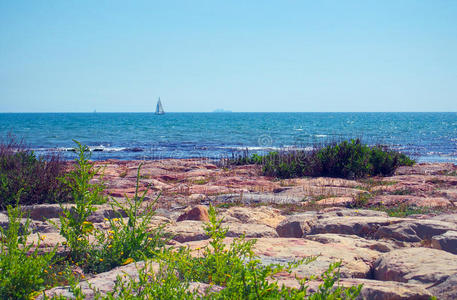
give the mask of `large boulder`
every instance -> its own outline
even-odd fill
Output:
[[[300,238],[307,234],[311,233],[311,229],[317,221],[317,216],[313,213],[301,213],[303,214],[298,214],[290,216],[280,222],[276,228],[277,233],[281,237],[287,237]]]
[[[392,251],[384,254],[378,258],[374,265],[374,279],[385,281],[396,281],[416,284],[420,284],[434,293],[439,299],[443,298],[450,293],[457,297],[457,288],[452,292],[450,292],[448,279],[455,282],[455,277],[449,278],[457,273],[457,255],[452,254],[444,251],[427,248],[406,248]],[[451,300],[456,298],[447,298]]]
[[[190,220],[208,222],[209,220],[208,210],[206,206],[201,205],[197,205],[188,211],[178,217],[177,222],[183,221],[186,220]]]
[[[433,248],[442,250],[455,254],[457,254],[457,231],[448,231],[440,235],[436,235],[432,237],[431,244]]]
[[[390,239],[405,242],[419,242],[423,240],[431,240],[434,236],[442,234],[450,230],[453,231],[457,231],[457,225],[453,223],[446,222],[434,220],[404,219],[404,221],[379,228],[376,233],[374,237],[379,238]]]

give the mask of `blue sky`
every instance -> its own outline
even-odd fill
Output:
[[[95,109],[100,112],[153,112],[158,95],[163,100],[165,110],[178,112],[211,111],[218,108],[238,111],[457,111],[457,1],[227,1],[10,1],[0,0],[0,112],[90,112]]]

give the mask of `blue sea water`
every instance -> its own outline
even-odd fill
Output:
[[[385,144],[413,156],[419,161],[448,162],[457,162],[457,113],[169,113],[162,115],[155,115],[151,113],[2,113],[0,117],[0,135],[5,138],[9,131],[23,140],[40,155],[52,151],[61,151],[64,157],[70,159],[74,158],[74,153],[67,151],[74,146],[72,139],[76,139],[90,146],[93,151],[92,159],[149,159],[202,157],[215,158],[228,157],[245,149],[261,153],[282,148],[310,148],[318,144],[360,137],[365,142],[371,144]]]

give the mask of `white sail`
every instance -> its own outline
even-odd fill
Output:
[[[155,114],[164,114],[164,112],[160,98],[161,97],[159,97],[156,108],[156,110]]]

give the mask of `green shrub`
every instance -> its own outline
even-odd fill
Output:
[[[250,157],[245,156],[236,158],[228,163],[239,164],[253,163],[262,165],[262,170],[265,175],[280,178],[293,178],[307,176],[320,176],[335,177],[353,179],[379,175],[385,176],[392,175],[398,166],[411,166],[415,162],[405,155],[383,146],[370,146],[360,143],[362,142],[358,139],[328,145],[311,151],[298,150],[300,151],[271,152],[264,156],[254,155]]]
[[[21,189],[19,204],[24,205],[47,203],[56,203],[70,200],[71,196],[68,187],[57,179],[65,174],[65,164],[61,159],[59,155],[53,154],[46,157],[37,158],[33,152],[25,147],[22,142],[16,142],[14,136],[10,135],[0,143],[0,210],[4,210],[7,206],[16,204],[16,196]]]
[[[39,254],[38,251],[40,238],[46,238],[43,236],[39,238],[38,245],[28,244],[27,240],[29,233],[30,218],[24,223],[20,223],[24,215],[18,203],[15,208],[9,205],[7,209],[9,222],[6,231],[0,226],[0,299],[29,299],[30,296],[38,291],[45,289],[46,286],[52,283],[52,278],[49,273],[50,271],[49,267],[55,262],[55,249],[45,254]]]

